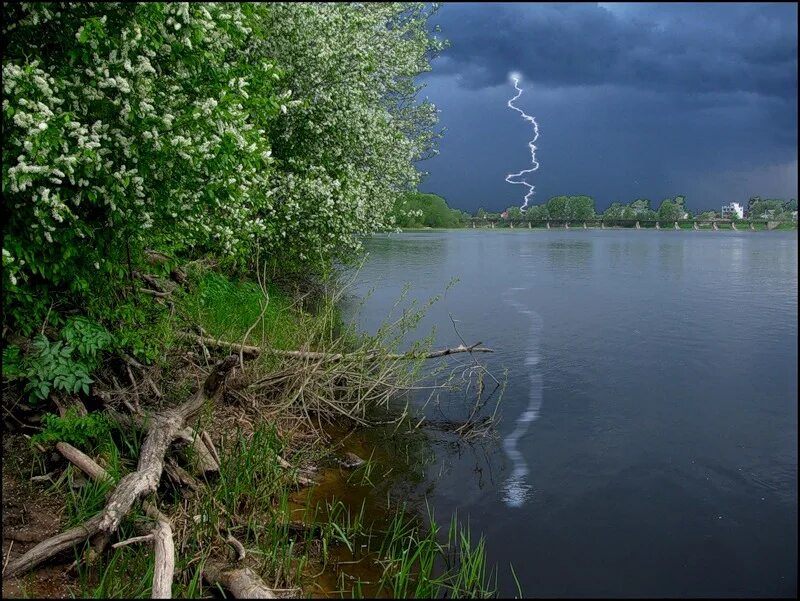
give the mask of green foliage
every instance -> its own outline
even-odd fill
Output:
[[[399,196],[394,208],[395,224],[402,228],[426,227],[437,228],[449,228],[462,227],[465,222],[464,214],[456,209],[451,209],[443,198],[435,194],[416,192],[409,192]]]
[[[679,205],[668,199],[667,199],[662,202],[658,212],[658,219],[662,221],[676,221],[682,218],[683,214],[683,211]]]
[[[62,337],[68,345],[74,348],[81,357],[92,360],[96,360],[99,353],[108,348],[112,343],[112,337],[104,327],[85,318],[79,317],[67,321],[61,333]]]
[[[548,217],[554,219],[573,221],[578,221],[593,218],[595,214],[594,201],[591,196],[558,196],[550,199],[546,204],[547,208]]]
[[[267,250],[272,261],[284,269],[329,265],[336,259],[350,259],[361,244],[355,234],[391,228],[396,195],[413,187],[419,178],[413,163],[435,152],[435,106],[417,100],[416,76],[430,69],[429,62],[444,45],[426,27],[434,7],[425,4],[223,3],[3,3],[3,202],[8,218],[3,227],[4,325],[30,336],[53,304],[65,309],[90,303],[114,305],[146,249],[163,249],[184,259],[207,254],[239,266],[246,265],[255,245]],[[125,343],[151,355],[131,334]],[[112,331],[117,327],[97,312]]]
[[[792,219],[792,211],[797,210],[797,204],[795,199],[786,200],[782,199],[762,199],[759,197],[752,197],[749,202],[748,215],[750,219],[762,219],[779,221]]]
[[[93,381],[89,374],[99,365],[101,352],[111,347],[112,338],[103,327],[84,318],[75,318],[67,321],[61,332],[61,340],[52,342],[43,334],[37,335],[32,342],[30,351],[23,355],[18,347],[10,345],[4,349],[3,356],[4,367],[3,375],[6,380],[26,380],[25,391],[34,402],[46,399],[51,391],[60,391],[71,394],[81,392],[88,394],[90,385]]]
[[[60,442],[65,442],[83,449],[93,448],[97,442],[107,439],[110,432],[110,423],[107,417],[101,413],[90,413],[84,416],[79,415],[74,408],[69,408],[63,417],[53,414],[44,414],[42,420],[45,429],[31,438],[34,443],[45,444]]]
[[[696,217],[697,220],[708,220],[719,219],[720,217],[719,213],[714,211],[707,211],[699,213]]]
[[[233,280],[214,272],[206,271],[191,275],[191,292],[178,302],[189,323],[200,325],[211,335],[227,340],[240,342],[252,325],[256,324],[245,344],[260,344],[264,338],[275,348],[294,348],[304,327],[304,320],[312,319],[292,306],[291,299],[275,286],[268,286],[268,300],[256,283],[240,280]],[[264,304],[267,308],[259,320]]]
[[[550,216],[546,203],[541,205],[535,205],[529,206],[525,214],[527,219],[531,221],[545,220],[551,217]]]
[[[520,220],[523,218],[523,214],[519,206],[513,206],[506,209],[507,216],[509,220]]]

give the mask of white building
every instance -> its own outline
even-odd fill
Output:
[[[723,219],[727,219],[731,218],[733,214],[736,214],[741,220],[744,216],[744,212],[743,208],[740,204],[735,202],[732,202],[727,205],[722,205],[721,215]]]

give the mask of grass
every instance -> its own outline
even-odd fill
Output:
[[[304,325],[313,319],[298,308],[285,293],[273,286],[267,286],[268,300],[256,283],[243,281],[233,281],[218,273],[211,271],[201,271],[193,274],[193,285],[190,292],[180,301],[180,306],[190,323],[199,325],[212,336],[227,340],[257,345],[264,341],[279,349],[291,349],[303,330]],[[244,335],[256,324],[245,341]],[[266,307],[261,317],[265,302]]]
[[[449,529],[444,534],[430,510],[426,526],[422,524],[418,516],[401,507],[395,509],[388,528],[379,532],[370,530],[370,538],[380,540],[380,546],[375,552],[367,551],[368,556],[379,567],[380,574],[377,583],[367,583],[357,579],[348,590],[342,587],[341,594],[355,598],[364,598],[365,592],[378,596],[390,596],[394,598],[487,598],[495,596],[492,581],[493,574],[487,571],[487,565],[483,538],[476,543],[472,542],[469,528],[461,525],[455,515],[451,519]]]

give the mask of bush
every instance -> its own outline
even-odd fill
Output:
[[[174,256],[212,255],[246,267],[257,243],[281,267],[328,264],[335,258],[348,258],[360,246],[354,234],[390,227],[395,196],[413,186],[418,178],[413,162],[433,152],[435,107],[414,101],[419,88],[412,82],[442,45],[425,28],[431,8],[424,4],[76,3],[7,3],[3,4],[3,193],[7,216],[3,245],[4,323],[28,335],[39,326],[55,300],[80,307],[91,294],[111,303],[146,248],[165,249]]]

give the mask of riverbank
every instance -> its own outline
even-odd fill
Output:
[[[201,264],[185,271],[185,285],[173,287],[153,276],[158,295],[143,295],[139,302],[152,304],[154,318],[145,335],[157,337],[153,362],[108,355],[86,395],[54,395],[38,409],[28,405],[19,386],[6,381],[6,391],[19,397],[5,418],[15,423],[4,441],[4,561],[11,568],[3,586],[3,596],[77,596],[132,597],[149,595],[159,563],[152,541],[115,546],[134,536],[149,536],[154,531],[153,506],[165,518],[175,550],[172,596],[204,597],[221,586],[238,597],[233,575],[280,596],[425,596],[438,593],[487,595],[489,586],[482,545],[469,543],[469,534],[455,523],[443,534],[434,520],[394,499],[392,491],[409,483],[409,464],[419,467],[423,450],[411,424],[418,420],[408,408],[393,401],[419,377],[424,357],[382,359],[382,354],[392,350],[392,331],[378,337],[363,337],[344,326],[337,310],[341,292],[311,292],[234,279]],[[141,468],[142,449],[160,415],[198,395],[225,356],[236,357],[224,388],[206,399],[184,438],[167,449],[163,478],[146,505],[134,505],[111,536],[82,543],[28,571],[24,560],[38,544],[101,513],[120,482]],[[391,423],[393,435],[369,436],[375,422]],[[73,448],[85,453],[97,472],[74,460]]]

